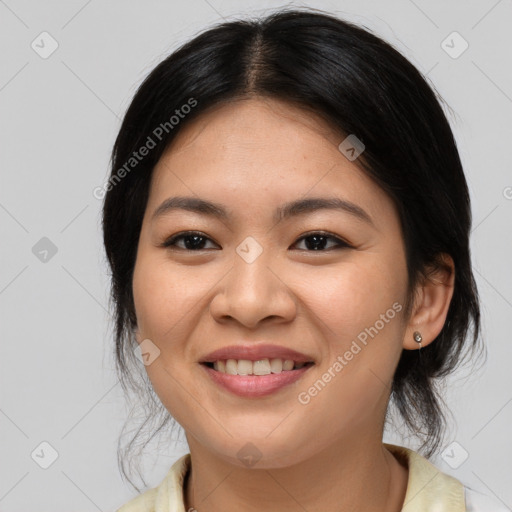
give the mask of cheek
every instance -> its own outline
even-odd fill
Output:
[[[149,338],[160,350],[158,357],[149,365],[145,369],[155,391],[166,408],[179,423],[186,426],[190,415],[193,419],[198,412],[191,412],[191,404],[197,403],[197,398],[193,399],[181,383],[186,377],[188,369],[185,359],[187,332],[190,328],[190,320],[193,316],[193,309],[201,297],[201,288],[205,285],[195,281],[192,272],[172,268],[168,261],[149,251],[140,250],[138,255],[132,282],[135,308],[141,339]]]
[[[206,290],[205,283],[190,269],[177,268],[169,263],[165,258],[146,256],[143,251],[138,258],[135,266],[133,280],[133,295],[138,324],[142,334],[158,341],[163,342],[166,335],[183,319],[188,314],[193,314],[193,309],[200,301]]]
[[[329,339],[338,336],[340,340],[346,340],[349,335],[354,336],[375,323],[397,302],[402,305],[405,288],[405,268],[399,258],[390,258],[381,253],[358,254],[353,262],[348,261],[334,267],[328,272],[323,268],[310,272],[300,285],[304,290],[301,294],[307,298],[308,308],[318,316],[324,326],[330,329]],[[390,313],[395,317],[394,310]]]
[[[322,399],[319,395],[316,406],[329,408],[329,400],[343,404],[358,416],[364,415],[363,407],[378,402],[391,378],[402,348],[403,295],[405,290],[405,271],[399,259],[386,258],[382,254],[370,253],[353,264],[338,267],[329,275],[320,270],[312,280],[310,275],[307,281],[315,284],[313,293],[309,293],[308,308],[317,317],[313,319],[325,340],[325,357],[322,363],[322,371],[326,372],[317,387],[322,390]],[[330,389],[324,392],[323,384]],[[354,397],[359,397],[355,404]]]

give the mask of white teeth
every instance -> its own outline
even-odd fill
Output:
[[[269,359],[262,359],[264,360],[254,361],[253,364],[253,374],[256,375],[267,375],[271,373],[271,368],[270,364]]]
[[[239,360],[238,363],[238,375],[248,375],[253,373],[253,365],[252,361],[248,360]]]
[[[285,360],[283,363],[283,370],[292,370],[294,366],[294,364],[293,360]]]
[[[238,364],[236,360],[232,359],[228,359],[226,362],[226,367],[225,367],[227,375],[228,374],[237,375],[238,373]]]
[[[278,374],[284,371],[290,371],[294,369],[299,369],[305,366],[306,362],[298,362],[296,363],[292,360],[285,360],[277,358],[268,359],[268,357],[257,361],[228,359],[229,360],[220,360],[213,362],[213,368],[221,373],[225,373],[233,375],[261,375]]]
[[[271,372],[274,373],[281,373],[283,369],[283,361],[280,359],[272,359],[270,360],[270,364]]]

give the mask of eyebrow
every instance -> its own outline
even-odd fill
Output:
[[[300,215],[314,212],[320,210],[333,210],[344,211],[365,222],[375,228],[373,221],[369,214],[362,208],[356,204],[340,198],[334,197],[330,198],[320,197],[301,199],[286,203],[276,209],[273,218],[274,222],[278,223],[286,219]],[[227,210],[220,204],[194,197],[180,196],[175,197],[171,197],[162,202],[154,212],[152,216],[153,220],[170,212],[176,210],[183,210],[224,220],[228,220],[230,216]]]

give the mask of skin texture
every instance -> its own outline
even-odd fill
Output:
[[[400,511],[405,496],[408,472],[382,444],[382,430],[393,374],[403,349],[417,349],[412,332],[420,330],[425,347],[442,330],[453,291],[453,271],[441,273],[418,287],[411,318],[405,319],[402,311],[396,314],[308,404],[299,403],[297,396],[308,390],[365,329],[373,326],[394,303],[405,304],[407,281],[405,252],[398,214],[391,199],[337,148],[343,138],[313,114],[281,101],[253,97],[215,107],[183,127],[154,170],[149,199],[141,231],[133,280],[138,342],[148,338],[160,349],[160,355],[146,368],[154,389],[169,412],[184,427],[192,458],[192,469],[185,488],[186,507],[213,512],[224,510]],[[316,363],[300,380],[265,398],[240,398],[214,384],[197,360],[216,349],[243,342],[256,344],[269,343],[288,347],[312,356]],[[339,197],[355,203],[371,216],[374,227],[346,212],[331,210],[312,211],[276,224],[271,216],[282,203],[306,197]],[[222,204],[231,216],[222,220],[178,209],[152,219],[153,213],[168,196],[194,196]],[[200,231],[206,238],[201,250],[185,250],[185,239],[178,240],[175,247],[160,246],[170,236],[186,230]],[[336,247],[336,239],[328,239],[325,249],[312,250],[301,237],[314,231],[329,231],[352,247]],[[264,252],[249,265],[235,250],[249,235],[258,241]],[[262,458],[250,468],[236,454],[249,442],[256,446]]]

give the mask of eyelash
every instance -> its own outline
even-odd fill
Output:
[[[333,249],[340,248],[353,248],[353,246],[336,236],[328,232],[322,231],[314,231],[306,234],[299,238],[295,243],[299,242],[310,237],[317,236],[321,236],[335,241],[337,246]],[[176,242],[177,240],[186,238],[190,236],[197,236],[211,241],[211,239],[202,233],[197,231],[185,231],[172,236],[164,241],[161,245],[161,247],[170,248],[176,248]],[[182,250],[190,252],[200,252],[208,249],[195,249],[177,248],[178,250]],[[328,249],[323,249],[316,251],[317,250],[300,249],[307,252],[327,252],[334,248]]]

